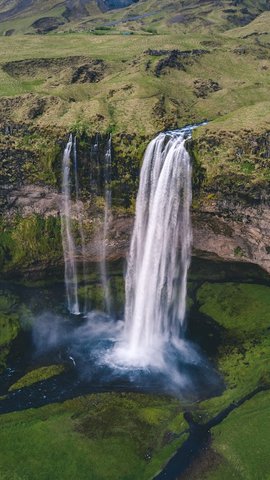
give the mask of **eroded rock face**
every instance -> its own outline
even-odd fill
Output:
[[[270,273],[270,205],[261,203],[257,205],[245,205],[237,202],[232,198],[224,198],[217,200],[214,199],[202,202],[199,209],[193,212],[193,245],[195,254],[212,257],[216,256],[226,261],[235,261],[255,263]]]
[[[31,215],[52,216],[56,216],[60,215],[60,211],[62,198],[61,194],[51,187],[36,185],[24,185],[7,193],[7,202],[9,206],[9,213],[20,214],[23,218]]]
[[[162,57],[155,66],[154,70],[154,74],[158,77],[166,73],[170,69],[174,69],[181,70],[185,71],[187,65],[191,65],[201,56],[210,52],[202,49],[184,50],[159,50],[147,49],[144,53],[151,57]],[[149,66],[149,63],[145,64]],[[149,67],[146,67],[147,70]]]

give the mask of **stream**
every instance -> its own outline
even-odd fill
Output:
[[[270,385],[266,385],[257,388],[237,401],[232,403],[205,424],[199,424],[194,421],[190,412],[185,412],[185,419],[188,423],[189,427],[184,433],[189,433],[189,437],[177,451],[164,468],[159,474],[155,476],[153,480],[176,480],[180,478],[198,457],[201,451],[207,448],[207,447],[211,441],[211,429],[216,426],[222,423],[225,418],[233,411],[241,406],[247,401],[251,399],[259,393],[265,391],[270,390]]]

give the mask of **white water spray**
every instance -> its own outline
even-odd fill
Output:
[[[71,207],[71,203],[70,192],[71,194],[70,181],[71,151],[73,143],[73,138],[71,134],[70,136],[64,152],[62,166],[62,196],[63,202],[61,212],[61,226],[65,268],[65,284],[69,312],[75,315],[80,315],[78,299],[78,289],[77,270],[75,254],[75,247],[71,227],[71,217],[70,213]]]
[[[145,153],[136,205],[136,215],[128,261],[126,280],[126,295],[124,344],[118,351],[119,360],[134,366],[148,366],[162,364],[164,347],[169,343],[181,347],[180,336],[184,326],[186,306],[187,274],[190,262],[192,234],[191,229],[190,210],[192,195],[190,157],[185,148],[185,131],[160,133],[149,145]]]

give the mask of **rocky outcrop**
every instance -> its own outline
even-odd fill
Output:
[[[57,29],[57,28],[65,23],[63,17],[62,18],[52,17],[42,17],[34,22],[31,26],[35,29],[38,34],[45,34],[49,32]]]
[[[56,216],[60,215],[60,211],[62,198],[61,194],[51,187],[38,185],[24,185],[17,189],[12,189],[9,193],[8,191],[6,199],[9,207],[8,211],[10,215],[17,214],[25,218],[32,215],[39,215],[44,217],[51,216]]]
[[[162,74],[166,73],[170,69],[174,69],[181,70],[185,71],[187,65],[191,65],[194,61],[202,55],[209,53],[209,51],[201,49],[185,50],[157,50],[149,49],[143,53],[152,57],[162,57],[155,66],[154,71],[155,76],[159,77]],[[149,61],[146,65],[146,69],[149,70]]]
[[[224,197],[224,198],[206,200],[200,204],[200,209],[193,212],[193,241],[194,254],[211,258],[214,257],[228,261],[250,262],[258,265],[270,273],[270,204],[249,205],[239,203],[233,198]]]
[[[104,75],[105,65],[104,61],[100,60],[93,60],[92,62],[79,66],[78,68],[74,70],[72,74],[71,83],[96,83],[102,79]]]
[[[195,92],[194,90],[195,95],[199,98],[207,98],[208,95],[214,92],[221,90],[221,87],[218,82],[211,79],[207,80],[196,79],[194,82]]]
[[[194,158],[194,178],[197,182],[194,186],[193,223],[194,235],[194,250],[198,255],[216,256],[227,261],[231,260],[258,264],[270,273],[270,189],[268,180],[270,159],[270,133],[267,129],[258,131],[249,129],[237,130],[219,130],[215,133],[210,129],[205,128],[204,134],[197,134],[191,145],[191,152]]]

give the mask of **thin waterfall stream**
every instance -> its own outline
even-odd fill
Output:
[[[107,245],[109,229],[110,225],[111,209],[112,198],[111,187],[111,176],[112,154],[112,140],[110,135],[107,146],[105,154],[104,177],[104,212],[103,225],[101,246],[101,250],[100,254],[101,258],[100,263],[100,272],[102,285],[104,296],[104,304],[106,313],[110,315],[112,313],[111,296],[109,280],[107,266],[106,258],[107,252]]]
[[[82,269],[83,285],[85,286],[87,282],[86,243],[83,224],[80,197],[80,192],[78,170],[77,139],[71,134],[68,141],[63,155],[62,170],[62,196],[63,202],[61,210],[61,216],[62,238],[65,268],[65,281],[68,309],[71,314],[78,315],[83,312],[85,315],[88,310],[87,297],[85,297],[83,309],[81,313],[78,298],[78,267],[76,259],[76,249],[72,227],[71,218],[72,203],[71,198],[71,155],[73,155],[73,160],[75,191],[76,199],[75,205],[76,209],[76,218],[80,242],[82,262]],[[107,253],[107,244],[111,213],[111,175],[112,153],[112,141],[111,134],[108,140],[104,158],[104,210],[102,232],[100,240],[100,275],[104,298],[104,309],[109,316],[112,312],[111,303],[111,297],[107,267],[106,257]],[[98,153],[99,144],[97,135],[94,148]]]
[[[86,244],[83,225],[81,208],[80,207],[80,194],[78,174],[78,169],[77,146],[77,140],[75,135],[73,145],[74,169],[75,182],[76,200],[76,205],[78,221],[78,227],[80,236],[81,246],[82,264],[83,286],[85,286],[87,282],[87,276],[86,253]],[[84,300],[83,313],[87,313],[87,299],[85,296]]]
[[[62,240],[65,266],[65,281],[68,309],[71,314],[78,315],[80,314],[78,298],[78,289],[77,268],[75,254],[75,245],[72,232],[71,221],[71,190],[70,181],[71,153],[73,142],[73,137],[71,133],[64,152],[62,166],[62,198],[61,221]]]

